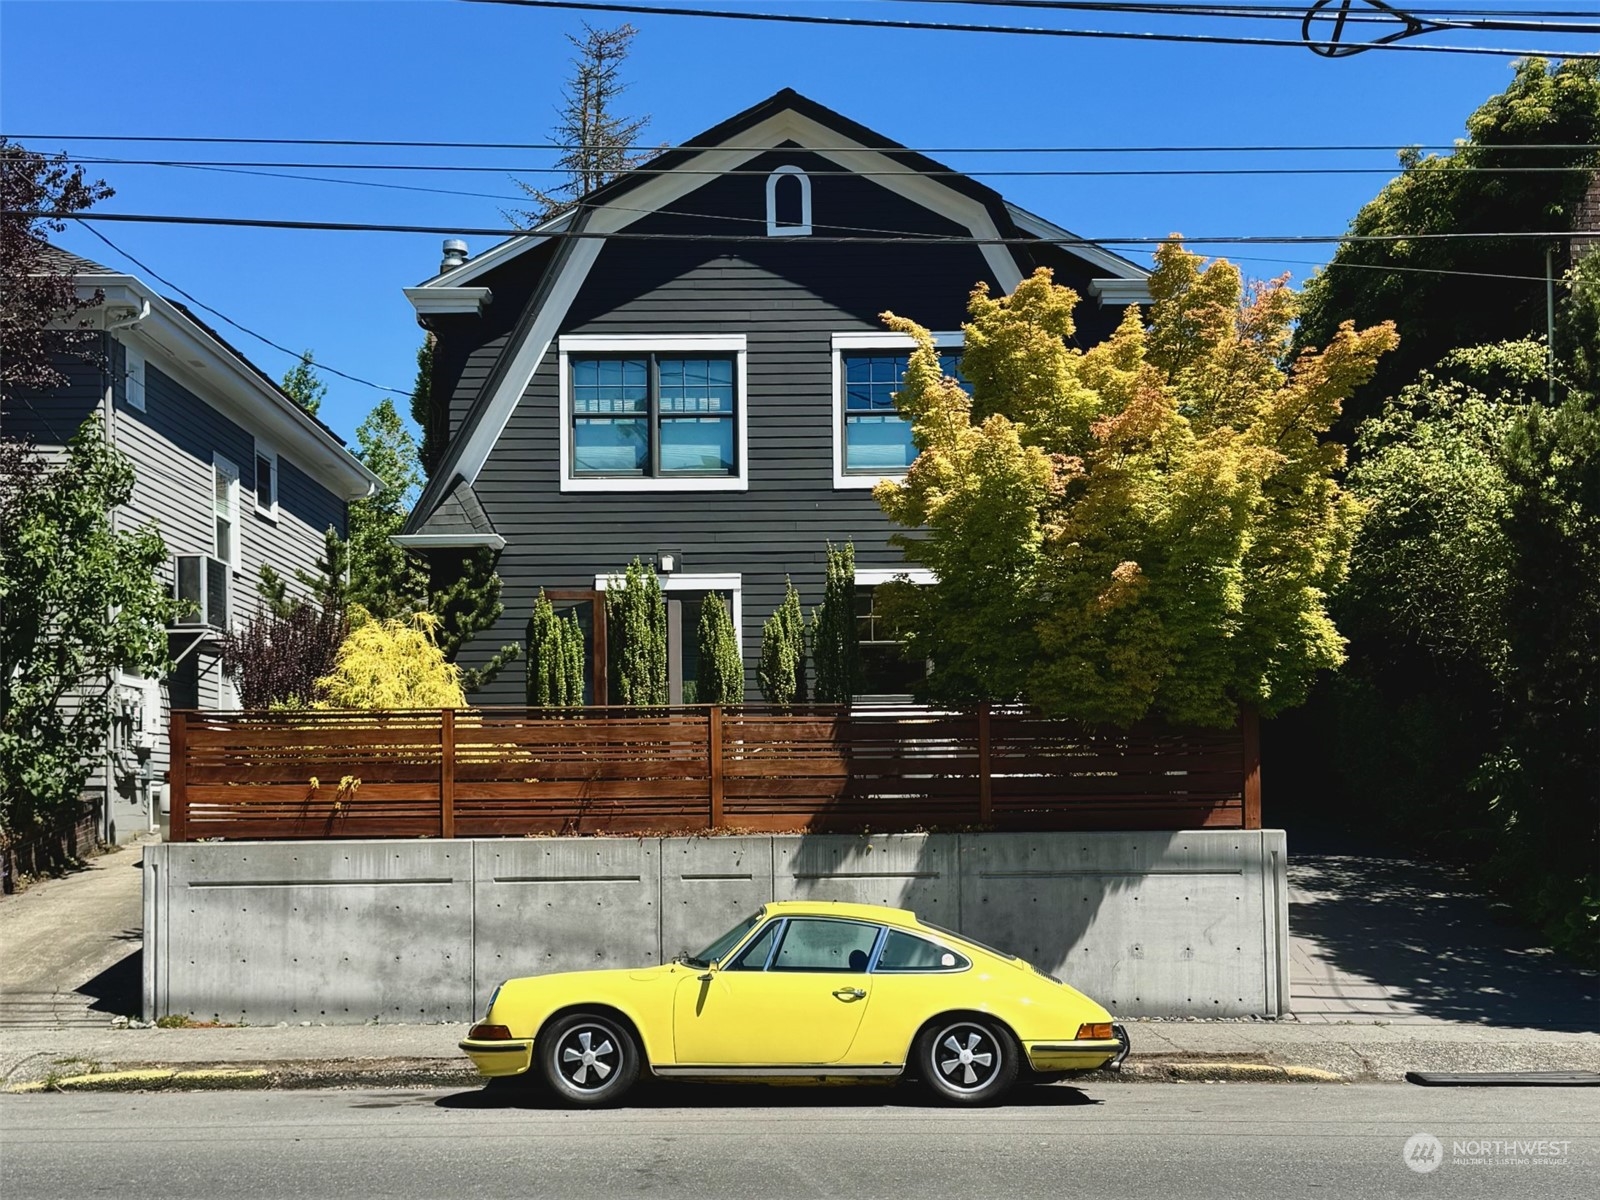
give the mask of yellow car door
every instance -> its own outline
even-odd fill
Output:
[[[769,921],[738,955],[712,969],[685,977],[675,992],[674,1047],[677,1065],[779,1066],[786,1067],[838,1063],[846,1057],[870,1001],[871,979],[866,970],[882,927],[860,921],[804,917]]]

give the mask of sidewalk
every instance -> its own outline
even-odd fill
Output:
[[[398,1025],[241,1027],[214,1029],[9,1029],[0,1034],[0,1080],[6,1086],[92,1073],[156,1069],[260,1072],[228,1082],[228,1076],[200,1081],[215,1086],[476,1086],[480,1079],[455,1044],[467,1031],[466,1025]],[[1465,1026],[1302,1025],[1291,1022],[1133,1022],[1128,1024],[1133,1047],[1126,1076],[1133,1079],[1246,1078],[1330,1081],[1399,1081],[1407,1071],[1600,1071],[1600,1034]]]

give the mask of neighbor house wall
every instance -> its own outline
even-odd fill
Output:
[[[1204,831],[1166,833],[807,835],[688,838],[568,838],[282,843],[191,843],[148,846],[144,858],[146,1018],[172,1014],[244,1022],[469,1021],[482,1012],[493,987],[509,976],[655,963],[707,942],[771,899],[838,899],[910,907],[928,920],[1017,953],[1096,998],[1120,1016],[1279,1016],[1288,1004],[1285,839],[1281,831]]]

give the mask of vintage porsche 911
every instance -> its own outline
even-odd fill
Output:
[[[918,1078],[951,1103],[980,1104],[997,1102],[1020,1079],[1045,1080],[1119,1064],[1128,1052],[1128,1036],[1101,1005],[1017,958],[925,922],[909,911],[861,904],[793,901],[768,904],[701,951],[655,967],[551,974],[507,980],[495,991],[486,1016],[459,1045],[489,1079],[533,1075],[572,1105],[595,1106],[617,1102],[645,1070],[657,1076],[723,1080]]]

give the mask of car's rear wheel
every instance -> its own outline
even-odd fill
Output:
[[[641,1056],[636,1038],[622,1022],[602,1013],[574,1013],[551,1022],[536,1038],[536,1051],[543,1077],[558,1097],[575,1106],[597,1107],[615,1103],[634,1085],[640,1072]]]
[[[975,1017],[946,1017],[929,1024],[918,1040],[916,1051],[918,1072],[922,1080],[947,1102],[966,1105],[995,1104],[1012,1088],[1019,1074],[1020,1051],[1015,1040],[1005,1028],[993,1022]]]

